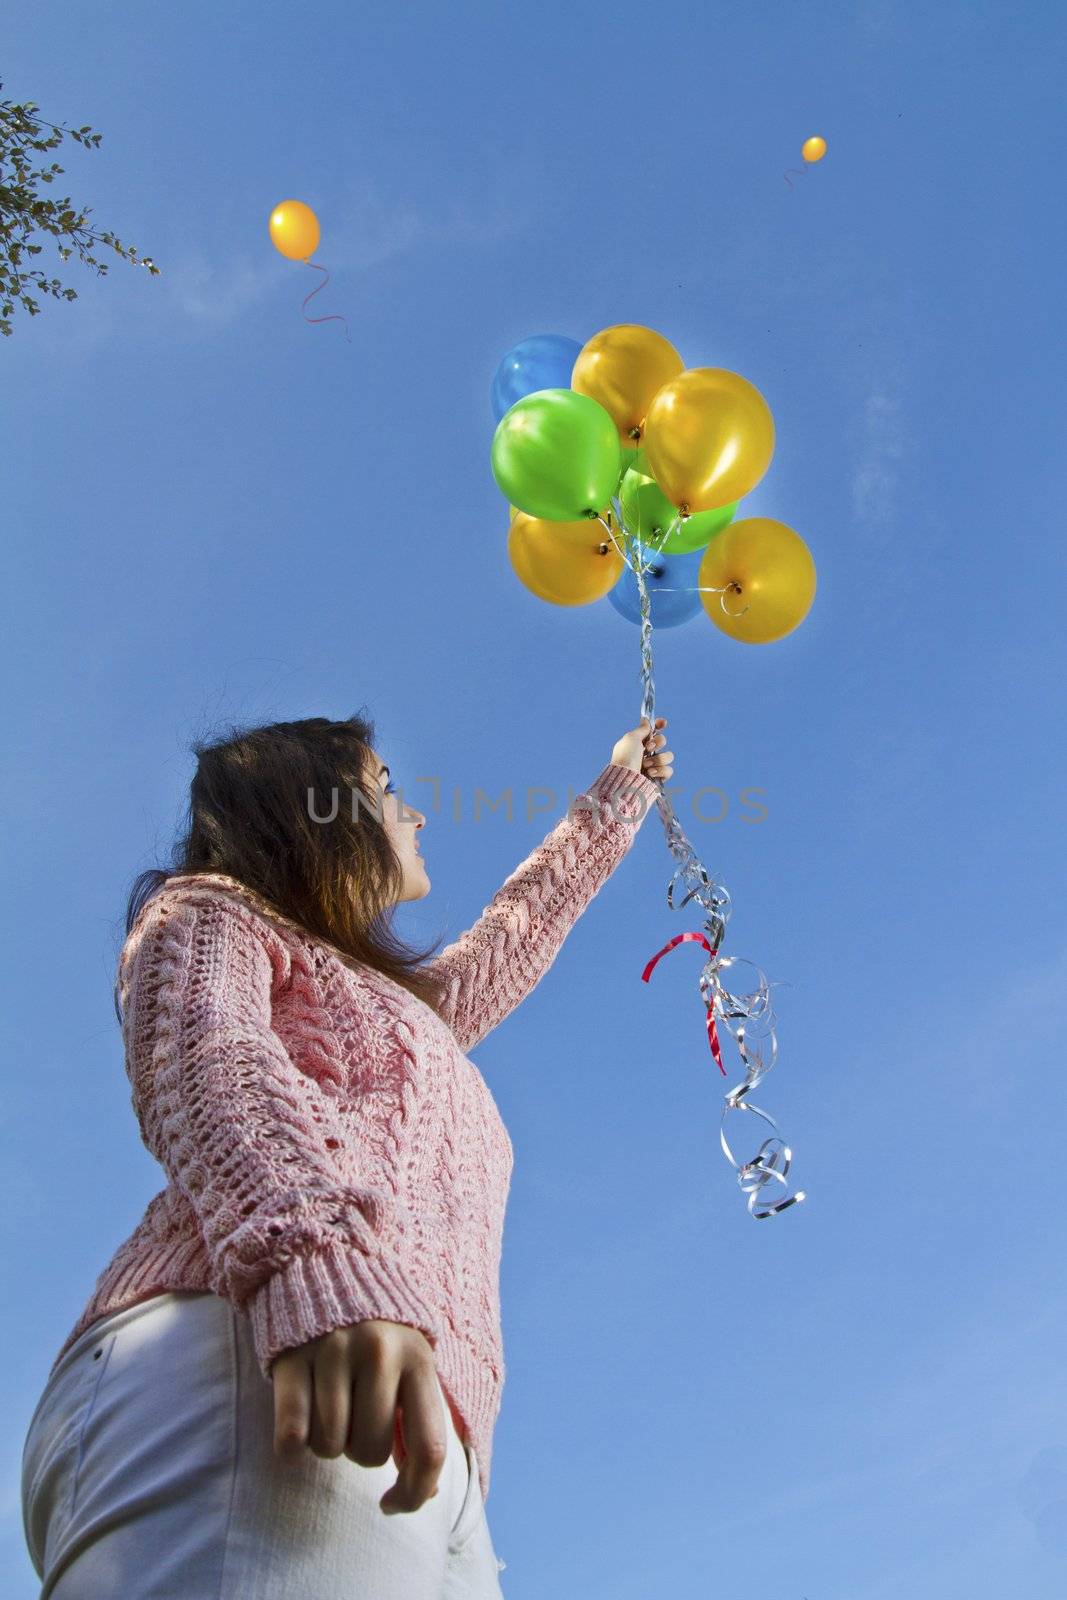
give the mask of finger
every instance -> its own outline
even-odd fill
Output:
[[[400,1396],[407,1453],[396,1483],[379,1501],[384,1511],[414,1511],[436,1494],[440,1475],[447,1456],[447,1440],[442,1406],[435,1372],[431,1366],[421,1363],[406,1368],[400,1380]]]
[[[294,1355],[287,1359],[284,1355],[278,1357],[271,1367],[274,1407],[274,1450],[277,1457],[290,1463],[301,1456],[307,1443],[312,1401],[312,1384],[310,1368],[305,1358]]]
[[[350,1423],[345,1453],[348,1458],[360,1465],[368,1467],[383,1465],[390,1457],[394,1445],[396,1411],[398,1400],[398,1374],[381,1354],[369,1353],[362,1362],[353,1386],[350,1407]]]
[[[344,1449],[349,1431],[352,1385],[351,1372],[346,1349],[324,1344],[317,1353],[312,1372],[313,1393],[311,1423],[309,1433],[309,1447],[314,1454],[327,1459],[337,1458]]]

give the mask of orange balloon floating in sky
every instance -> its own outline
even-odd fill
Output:
[[[273,209],[269,218],[269,232],[272,243],[285,258],[302,262],[315,271],[322,273],[324,282],[303,298],[302,309],[305,320],[311,324],[340,319],[345,325],[346,339],[351,343],[347,319],[338,313],[317,317],[308,317],[306,310],[307,302],[327,286],[330,276],[326,268],[310,259],[320,241],[320,226],[315,211],[299,200],[287,199]]]
[[[813,136],[806,140],[802,147],[802,155],[806,162],[815,162],[821,159],[825,155],[827,148],[826,140],[819,136]]]
[[[320,227],[315,212],[301,201],[289,199],[280,203],[270,214],[269,229],[271,240],[282,255],[291,260],[308,260],[317,248],[320,238]]]

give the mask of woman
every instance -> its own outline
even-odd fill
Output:
[[[365,718],[271,724],[198,749],[187,832],[172,869],[141,874],[131,893],[115,992],[133,1101],[143,1140],[169,1179],[106,1268],[55,1360],[26,1437],[22,1479],[24,1528],[44,1600],[479,1600],[502,1595],[485,1515],[492,1442],[504,1376],[497,1280],[513,1149],[487,1085],[467,1054],[540,982],[579,915],[624,856],[671,766],[660,719],[623,735],[598,778],[506,881],[472,927],[440,953],[406,947],[391,929],[393,907],[430,889],[417,838],[426,816],[400,805]]]

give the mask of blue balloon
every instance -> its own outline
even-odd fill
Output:
[[[643,575],[649,596],[650,617],[653,628],[671,627],[685,623],[703,609],[697,588],[699,568],[705,553],[704,549],[667,556],[644,545],[643,550],[644,561],[648,568]],[[629,621],[641,624],[640,592],[634,572],[627,565],[606,597],[618,612]]]
[[[509,351],[500,363],[492,383],[491,400],[495,422],[499,423],[507,411],[520,399],[545,388],[570,388],[572,371],[583,346],[576,341],[564,336],[550,334],[532,336],[523,340]]]

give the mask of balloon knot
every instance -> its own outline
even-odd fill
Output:
[[[641,437],[641,430],[640,426],[635,426],[630,429],[628,433],[629,438],[635,441],[639,440]]]

